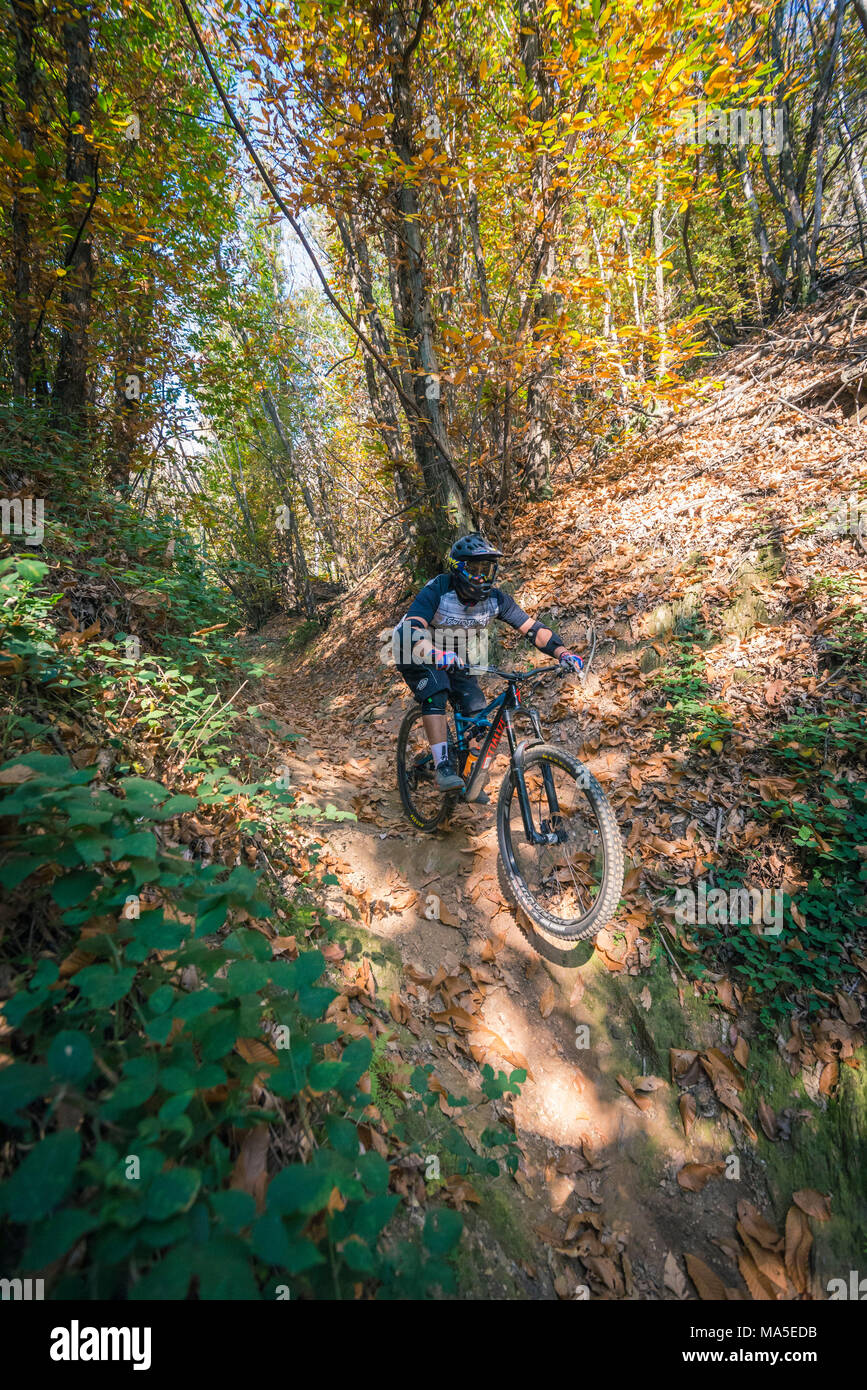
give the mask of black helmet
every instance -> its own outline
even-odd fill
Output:
[[[446,558],[447,568],[453,578],[454,587],[460,600],[467,605],[476,604],[489,596],[492,591],[498,570],[498,562],[503,553],[490,544],[481,533],[475,532],[462,537],[453,544]],[[476,566],[478,573],[470,572],[469,561],[483,561],[482,565]]]

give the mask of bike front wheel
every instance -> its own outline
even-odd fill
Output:
[[[551,745],[540,744],[526,750],[522,765],[530,832],[528,836],[521,805],[520,778],[514,765],[501,784],[497,810],[498,844],[509,891],[514,901],[541,930],[560,939],[579,940],[595,936],[616,913],[624,878],[624,848],[614,813],[598,781],[579,761]]]

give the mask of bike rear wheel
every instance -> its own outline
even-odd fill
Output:
[[[540,744],[526,750],[522,765],[533,831],[556,836],[556,842],[536,846],[528,839],[521,811],[516,770],[512,767],[500,787],[497,812],[498,843],[507,885],[513,900],[542,931],[562,939],[579,940],[595,936],[615,914],[620,898],[624,874],[623,844],[613,811],[598,781],[578,760],[550,745]]]
[[[433,831],[447,819],[458,799],[458,792],[444,792],[437,786],[433,759],[423,725],[421,708],[416,707],[408,710],[400,728],[397,744],[397,771],[399,792],[404,809],[412,824],[423,831]],[[450,713],[447,717],[448,743],[457,767],[459,762],[453,718]]]

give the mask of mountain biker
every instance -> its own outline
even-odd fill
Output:
[[[488,702],[476,679],[466,671],[467,663],[454,647],[466,642],[470,634],[485,629],[495,616],[521,632],[536,648],[557,659],[562,666],[580,672],[582,659],[568,650],[561,637],[526,614],[509,594],[494,586],[502,553],[477,531],[457,539],[446,557],[446,572],[437,575],[420,590],[392,634],[395,664],[422,708],[424,729],[433,755],[437,786],[443,790],[464,790],[465,786],[448,748],[446,705],[448,696],[466,717],[482,710]],[[483,792],[480,801],[489,800]]]

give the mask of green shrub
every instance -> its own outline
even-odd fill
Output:
[[[343,1043],[324,1015],[336,992],[320,982],[327,965],[319,949],[303,950],[294,961],[273,957],[270,939],[257,927],[271,912],[257,877],[246,867],[203,866],[161,847],[175,819],[199,807],[199,797],[172,794],[155,782],[127,776],[115,790],[95,785],[95,769],[77,770],[60,755],[28,754],[0,768],[0,871],[17,904],[29,887],[29,910],[12,929],[15,992],[3,1007],[14,1054],[0,1070],[0,1118],[11,1133],[12,1172],[0,1190],[6,1261],[17,1270],[41,1272],[86,1240],[86,1256],[59,1276],[53,1296],[83,1298],[274,1298],[278,1285],[290,1285],[292,1297],[350,1297],[359,1280],[382,1296],[417,1296],[454,1287],[447,1255],[460,1236],[461,1220],[450,1210],[429,1214],[422,1243],[382,1240],[400,1199],[389,1192],[389,1164],[376,1152],[362,1153],[357,1127],[371,1099],[358,1086],[371,1064],[372,1048],[366,1037]],[[287,1111],[304,1114],[315,1144],[306,1161],[291,1160],[271,1179],[261,1211],[248,1193],[232,1186],[233,1165],[245,1132],[264,1123],[289,1127]],[[238,1039],[265,1040],[262,1022],[277,1030],[276,1065],[243,1059]],[[424,1109],[438,1100],[423,1069],[415,1070],[413,1104]],[[59,942],[78,938],[74,951],[60,960]],[[251,1088],[257,1075],[267,1091],[254,1100]]]

